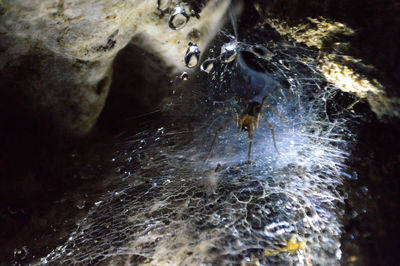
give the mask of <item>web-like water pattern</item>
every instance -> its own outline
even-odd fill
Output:
[[[120,164],[116,188],[105,195],[79,224],[68,240],[38,263],[56,265],[63,264],[164,265],[336,265],[341,257],[340,244],[340,220],[344,198],[341,188],[341,173],[346,166],[351,131],[346,130],[347,116],[333,101],[338,89],[326,82],[316,69],[318,51],[290,43],[275,36],[272,30],[259,27],[243,42],[234,41],[238,48],[236,58],[226,63],[222,56],[210,53],[214,64],[209,73],[195,72],[188,81],[174,84],[174,94],[163,102],[165,127],[155,129],[149,128],[126,141],[116,161]],[[228,115],[217,111],[230,106],[244,107],[231,96],[245,97],[248,77],[252,77],[251,99],[267,93],[275,86],[281,88],[267,101],[289,122],[284,122],[266,109],[265,114],[273,126],[280,155],[275,151],[269,128],[263,123],[255,134],[251,165],[247,175],[247,137],[245,133],[237,135],[235,122],[228,124],[217,139],[215,147],[205,163],[204,159],[215,131]],[[267,49],[267,55],[260,55],[256,47]],[[213,48],[216,52],[222,44],[217,41]]]

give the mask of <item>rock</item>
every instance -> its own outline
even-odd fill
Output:
[[[202,8],[199,18],[191,17],[185,27],[179,30],[173,30],[168,25],[170,8],[164,12],[157,10],[157,1],[128,0],[90,0],[86,1],[66,0],[34,0],[30,1],[20,0],[0,0],[0,77],[2,81],[0,92],[3,108],[17,117],[32,117],[44,124],[49,128],[67,135],[80,136],[87,134],[94,126],[107,98],[112,78],[112,64],[116,54],[131,41],[154,56],[165,73],[172,74],[185,68],[183,60],[189,41],[196,42],[202,51],[216,33],[230,1],[208,1]],[[179,1],[172,1],[172,5],[176,5]]]
[[[367,102],[374,113],[380,121],[397,121],[400,117],[400,94],[397,89],[400,84],[400,80],[397,74],[398,64],[400,39],[399,18],[400,5],[394,1],[384,2],[376,0],[358,1],[350,1],[341,0],[333,2],[325,0],[295,1],[276,1],[267,5],[262,1],[256,1],[255,6],[262,20],[274,28],[281,34],[295,42],[318,48],[320,54],[319,69],[325,76],[327,80],[334,84],[343,91],[348,92]],[[368,19],[365,19],[367,13]]]

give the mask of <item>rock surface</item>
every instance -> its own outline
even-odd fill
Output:
[[[326,1],[290,1],[284,0],[271,3],[266,5],[261,1],[256,1],[255,5],[261,17],[281,34],[296,42],[311,46],[317,47],[320,52],[319,70],[325,75],[326,79],[345,91],[357,96],[362,101],[366,101],[372,110],[381,121],[392,121],[400,118],[400,95],[398,89],[400,82],[397,74],[400,42],[399,19],[400,4],[395,1],[381,1],[377,0],[359,1]]]
[[[216,32],[230,1],[209,1],[203,6],[199,18],[191,17],[185,27],[179,30],[171,30],[168,25],[171,9],[164,12],[157,10],[157,1],[129,0],[101,0],[78,1],[74,0],[34,0],[30,1],[20,0],[0,0],[0,77],[2,81],[0,87],[1,105],[3,109],[19,118],[33,117],[48,128],[68,135],[79,136],[87,134],[94,126],[107,98],[112,78],[112,64],[116,54],[131,41],[154,56],[165,73],[170,74],[184,69],[183,58],[189,41],[196,42],[203,50]],[[180,3],[172,1],[172,7]],[[132,91],[139,89],[133,87]]]

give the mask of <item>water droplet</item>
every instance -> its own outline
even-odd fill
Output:
[[[335,253],[336,259],[339,260],[342,258],[342,251],[339,249],[337,249]]]
[[[174,30],[178,30],[184,27],[190,18],[182,7],[178,6],[176,6],[170,18],[169,23],[169,27]]]
[[[191,9],[190,15],[193,17],[197,17],[195,18],[200,19],[199,11],[197,11],[193,9]]]
[[[364,186],[360,188],[361,192],[365,195],[367,195],[369,190],[368,189],[366,186]]]
[[[238,47],[236,42],[235,41],[233,42],[227,43],[222,46],[221,49],[221,53],[220,55],[223,62],[227,63],[231,62],[236,59],[237,55],[237,51]]]
[[[190,41],[189,46],[184,58],[186,66],[190,68],[195,67],[197,64],[199,60],[200,54],[197,44],[191,43]]]
[[[187,80],[188,78],[188,74],[185,70],[181,75],[180,78],[183,80]]]
[[[211,72],[212,68],[213,70],[215,59],[211,58],[212,59],[208,59],[204,61],[203,62],[200,67],[201,70],[207,73]]]
[[[24,246],[20,249],[14,249],[14,258],[16,258],[22,260],[26,258],[29,252],[29,251],[27,247],[28,246]]]
[[[157,3],[157,9],[161,11],[165,11],[170,5],[171,0],[158,0]]]
[[[157,129],[157,134],[164,135],[165,131],[165,128],[163,127],[161,127]]]

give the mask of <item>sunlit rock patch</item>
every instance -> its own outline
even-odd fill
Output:
[[[317,18],[308,18],[308,23],[293,25],[289,25],[285,20],[274,18],[266,18],[266,22],[274,28],[281,34],[287,36],[289,39],[297,42],[304,43],[308,46],[314,46],[320,49],[324,48],[325,44],[334,42],[336,36],[339,35],[352,36],[355,32],[351,28],[347,26],[342,23],[334,21],[330,21],[322,17]]]
[[[359,63],[361,60],[344,54],[348,49],[346,41],[342,41],[343,36],[351,36],[355,34],[354,30],[342,23],[328,20],[322,17],[316,18],[307,18],[308,22],[291,25],[283,19],[271,18],[267,18],[264,20],[281,34],[296,42],[305,44],[311,47],[317,47],[320,51],[320,55],[318,61],[318,69],[324,74],[327,79],[343,91],[351,93],[355,95],[361,99],[365,99],[370,105],[372,110],[377,116],[380,119],[384,117],[400,117],[399,109],[400,105],[400,99],[394,96],[391,97],[387,95],[385,87],[376,79],[367,77],[358,73],[353,67],[355,64],[358,68],[363,65]],[[351,62],[351,64],[343,65],[340,60]]]
[[[359,75],[346,65],[342,65],[329,56],[325,56],[320,60],[319,69],[326,77],[331,82],[343,91],[351,93],[357,96],[361,99],[366,99],[370,105],[372,110],[380,120],[384,116],[400,118],[400,98],[387,96],[384,87],[376,80],[371,81],[367,78]]]

